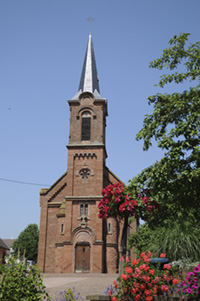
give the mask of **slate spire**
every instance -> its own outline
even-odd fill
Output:
[[[100,94],[99,86],[99,82],[97,72],[97,71],[95,58],[91,32],[89,35],[88,43],[87,47],[84,61],[82,70],[78,93],[72,98],[74,99],[78,99],[78,96],[83,92],[89,92],[93,93],[96,99],[102,98]]]

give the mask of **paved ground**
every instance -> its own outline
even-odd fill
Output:
[[[59,293],[64,290],[66,290],[69,288],[75,288],[76,293],[80,292],[80,296],[82,296],[86,301],[85,297],[88,295],[97,294],[104,294],[107,287],[113,283],[113,281],[117,279],[118,275],[116,274],[96,274],[98,273],[73,274],[45,274],[43,280],[45,287],[46,285],[46,290],[50,296],[54,300],[60,301]]]

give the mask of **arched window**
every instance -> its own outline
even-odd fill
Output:
[[[82,127],[81,136],[81,140],[90,140],[91,132],[91,113],[89,111],[85,111],[84,113],[83,111],[82,118]]]

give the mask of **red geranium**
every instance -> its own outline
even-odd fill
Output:
[[[156,268],[151,262],[147,261],[152,255],[150,252],[144,253],[144,252],[140,254],[140,258],[132,260],[126,260],[124,267],[124,273],[118,279],[119,285],[118,285],[116,298],[119,300],[127,300],[132,298],[134,300],[142,300],[151,301],[153,296],[158,295],[162,295],[168,292],[172,283],[177,284],[178,280],[173,278],[170,270],[171,266],[169,264],[162,270],[158,267]],[[116,281],[112,284],[116,285]]]
[[[163,268],[169,270],[171,269],[171,266],[168,264],[164,264]]]
[[[130,194],[126,194],[124,190],[124,186],[121,182],[117,182],[119,183],[113,185],[109,185],[102,190],[103,197],[98,206],[99,210],[99,217],[105,219],[109,217],[116,217],[120,220],[122,218],[126,216],[134,216],[138,218],[142,218],[143,220],[147,220],[150,213],[152,214],[156,209],[160,209],[158,205],[155,201],[151,201],[148,196],[143,193],[144,196],[138,195],[137,200],[131,199]]]

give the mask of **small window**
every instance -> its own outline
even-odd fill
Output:
[[[90,112],[84,112],[82,115],[82,127],[81,136],[81,140],[88,140],[86,141],[90,140],[91,130],[91,116]]]
[[[80,204],[80,216],[84,216],[82,215],[88,216],[88,204],[87,203],[85,204],[81,203],[83,204]]]
[[[111,223],[108,223],[108,231],[110,234],[111,230]]]
[[[85,215],[88,216],[88,204],[85,204]]]
[[[61,234],[65,233],[64,232],[64,224],[61,224]]]
[[[80,216],[84,215],[84,209],[83,204],[80,204]]]

